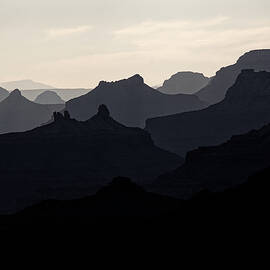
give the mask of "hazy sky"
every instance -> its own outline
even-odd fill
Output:
[[[245,0],[184,0],[42,0],[0,0],[0,82],[14,80],[31,79],[49,84],[58,87],[93,87],[101,80],[117,80],[138,73],[142,75],[147,83],[151,85],[158,84],[174,73],[185,70],[199,71],[212,76],[219,67],[234,63],[240,55],[249,50],[260,48],[270,48],[270,0],[249,1]]]

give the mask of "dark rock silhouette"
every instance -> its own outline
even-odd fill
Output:
[[[179,154],[183,156],[188,152],[200,146],[207,146],[216,145],[226,141],[233,135],[242,134],[254,129],[260,128],[264,125],[270,123],[270,73],[266,72],[255,72],[252,70],[244,70],[239,76],[236,82],[228,91],[224,100],[203,110],[157,118],[147,120],[146,128],[151,134],[156,144],[161,147],[168,150]]]
[[[0,88],[0,102],[6,98],[7,96],[8,98],[9,92],[7,90],[1,87]]]
[[[48,225],[53,225],[53,231],[59,225],[62,232],[63,228],[73,229],[78,224],[81,231],[81,225],[87,225],[86,230],[92,232],[93,236],[98,232],[98,238],[106,232],[113,234],[120,233],[117,237],[132,228],[134,233],[141,229],[141,234],[146,229],[145,225],[149,225],[150,230],[156,237],[160,235],[161,230],[166,230],[166,237],[169,231],[172,237],[179,236],[183,237],[187,234],[190,241],[190,233],[195,236],[207,233],[217,233],[224,234],[223,237],[234,234],[238,237],[243,236],[245,240],[248,232],[255,230],[257,238],[259,231],[263,236],[269,229],[268,207],[269,203],[269,182],[270,170],[267,169],[250,177],[248,181],[234,188],[227,189],[223,192],[212,192],[205,190],[195,195],[192,199],[185,201],[176,199],[147,192],[127,179],[121,178],[114,179],[112,183],[100,190],[96,195],[77,200],[62,201],[56,200],[48,200],[28,208],[12,216],[0,216],[0,223],[1,227],[13,228],[12,225],[26,226],[31,229],[44,228],[49,229]],[[147,238],[149,234],[147,229]]]
[[[160,92],[167,94],[193,94],[197,92],[203,88],[209,83],[210,79],[210,78],[205,77],[202,73],[186,72],[179,72],[175,74],[171,77],[171,78],[165,81],[161,87],[157,88]]]
[[[206,147],[201,147],[188,153],[186,159],[185,163],[176,170],[168,174],[163,175],[155,182],[156,186],[155,190],[165,194],[169,194],[179,197],[191,196],[192,194],[204,189],[215,191],[223,190],[244,183],[249,176],[270,166],[270,125],[267,125],[258,130],[253,130],[246,134],[242,135],[234,136],[227,142],[218,146]]]
[[[138,75],[136,75],[128,79],[110,83],[103,81],[99,83],[98,87],[87,94],[78,98],[71,100],[66,103],[66,107],[73,118],[84,121],[95,114],[95,108],[100,104],[105,104],[110,107],[112,117],[124,124],[130,126],[137,126],[144,127],[146,119],[150,117],[166,115],[174,113],[199,109],[206,107],[206,104],[202,102],[194,95],[166,95],[144,84],[143,78]]]
[[[0,133],[19,132],[29,130],[41,125],[50,120],[53,111],[59,111],[63,109],[65,105],[45,105],[37,104],[28,100],[22,96],[20,91],[17,89],[11,92],[7,98],[0,102]]]
[[[52,91],[44,91],[44,92],[37,96],[37,97],[34,102],[40,104],[64,104],[65,102],[64,100],[60,98],[60,97],[56,92]]]
[[[227,91],[234,83],[240,73],[242,69],[253,69],[256,71],[270,71],[270,49],[266,50],[259,50],[251,51],[247,53],[240,57],[236,64],[220,69],[216,74],[216,76],[212,78],[211,82],[204,88],[199,91],[196,95],[202,100],[207,102],[210,104],[214,104],[219,102],[224,99]]]
[[[25,90],[43,89],[53,89],[54,87],[41,83],[30,80],[20,80],[18,81],[14,81],[1,83],[1,87],[2,86],[8,90],[20,89]]]
[[[3,157],[0,161],[0,206],[12,209],[31,203],[37,199],[46,198],[46,190],[51,188],[56,190],[56,195],[73,197],[89,194],[116,176],[121,175],[129,177],[140,183],[146,184],[152,181],[161,174],[176,168],[184,160],[176,155],[163,150],[154,145],[150,136],[146,131],[138,128],[128,128],[112,119],[108,109],[105,105],[101,105],[96,115],[83,123],[70,118],[69,113],[54,113],[54,121],[47,125],[26,132],[0,135],[0,147]],[[58,195],[57,189],[62,188]],[[17,206],[11,204],[17,201]],[[39,194],[38,190],[45,190]]]

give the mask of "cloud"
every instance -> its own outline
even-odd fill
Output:
[[[58,28],[50,29],[46,31],[47,35],[49,38],[53,38],[67,36],[79,33],[84,33],[89,31],[93,29],[94,28],[90,25],[81,25],[83,26],[79,26],[71,28]]]

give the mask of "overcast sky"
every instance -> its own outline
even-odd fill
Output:
[[[270,48],[270,0],[249,1],[245,0],[185,0],[35,0],[0,0],[0,82],[24,79],[31,79],[59,87],[95,87],[100,80],[117,80],[138,73],[142,75],[147,83],[151,85],[158,84],[174,73],[187,70],[198,71],[211,77],[221,67],[235,62],[240,55],[249,50],[261,48]]]

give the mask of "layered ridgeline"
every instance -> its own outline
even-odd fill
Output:
[[[218,146],[206,147],[201,147],[188,153],[186,159],[185,164],[181,166],[176,170],[168,174],[161,176],[155,183],[155,191],[180,197],[185,196],[189,196],[201,190],[207,189],[213,191],[218,191],[233,187],[243,183],[252,175],[269,167],[270,167],[270,124],[260,129],[251,131],[243,135],[234,136],[227,142]]]
[[[0,205],[7,205],[8,202],[27,197],[34,201],[34,193],[39,199],[47,194],[46,191],[37,195],[37,190],[51,189],[61,187],[60,195],[64,197],[65,191],[76,197],[76,192],[81,196],[88,194],[89,190],[95,189],[116,176],[127,176],[141,183],[148,183],[162,173],[176,168],[184,161],[179,157],[155,146],[149,134],[144,130],[137,128],[129,128],[117,122],[111,118],[107,107],[103,105],[99,107],[98,113],[90,119],[84,122],[70,119],[69,115],[66,110],[64,117],[61,113],[54,113],[54,122],[27,132],[0,135],[0,146],[2,157],[0,161],[0,186],[2,202]]]
[[[64,109],[64,105],[45,105],[37,104],[28,100],[22,96],[20,90],[15,90],[10,93],[8,97],[1,102],[0,103],[0,133],[19,132],[29,130],[39,126],[47,122],[51,119],[51,116],[54,111],[60,111]]]
[[[0,88],[0,102],[6,98],[7,96],[8,98],[9,92],[7,90],[1,87]]]
[[[205,77],[202,73],[186,72],[179,72],[175,74],[169,79],[164,81],[163,85],[156,89],[163,93],[168,94],[193,94],[205,87],[209,82],[211,78]]]
[[[110,107],[111,115],[118,121],[129,126],[137,126],[144,127],[146,118],[165,115],[181,112],[200,109],[206,107],[205,103],[200,101],[195,95],[185,95],[181,94],[177,95],[168,95],[161,93],[145,84],[143,78],[138,75],[131,77],[131,78],[115,82],[100,82],[97,88],[85,95],[67,102],[66,107],[73,118],[84,121],[95,114],[95,108],[100,104],[105,104]]]
[[[229,139],[233,135],[242,134],[255,128],[259,128],[270,122],[270,73],[266,72],[255,72],[252,70],[245,70],[240,74],[235,83],[228,91],[225,99],[221,102],[199,111],[172,115],[170,116],[151,119],[147,120],[146,125],[146,130],[150,132],[156,144],[161,147],[184,156],[189,151],[201,146],[208,146],[222,143]]]
[[[253,69],[257,71],[270,71],[270,50],[268,49],[266,50],[257,50],[249,52],[240,57],[236,64],[220,69],[216,74],[216,76],[212,78],[211,82],[204,88],[199,91],[196,95],[202,100],[207,102],[211,104],[217,103],[224,99],[227,91],[234,83],[236,79],[240,73],[242,69]]]
[[[37,97],[34,102],[36,103],[43,104],[64,104],[65,102],[56,92],[47,90],[48,91],[45,91],[39,95]]]

